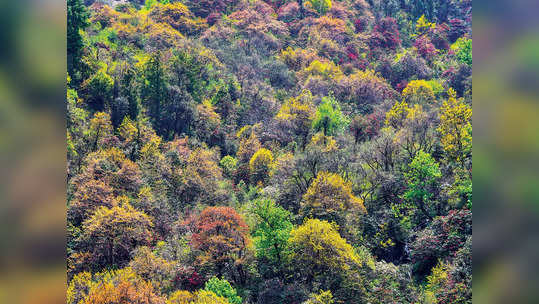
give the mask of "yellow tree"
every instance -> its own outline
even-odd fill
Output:
[[[125,201],[118,205],[108,208],[103,206],[98,208],[92,217],[88,218],[83,224],[80,242],[84,249],[91,254],[90,259],[91,266],[98,269],[104,266],[124,266],[129,261],[132,250],[138,246],[143,245],[149,245],[152,238],[151,230],[153,227],[152,219],[147,215],[142,212],[135,210],[127,201],[127,197]]]
[[[90,150],[95,151],[103,145],[103,140],[108,138],[112,136],[113,129],[109,114],[102,112],[96,112],[93,117],[90,121],[89,136],[89,144],[91,145]]]
[[[407,103],[412,104],[432,104],[435,100],[434,91],[431,84],[424,80],[411,80],[408,84],[402,93],[403,98]]]
[[[191,293],[188,291],[180,290],[173,293],[169,298],[165,304],[228,304],[230,303],[225,297],[219,296],[212,292],[211,291],[201,290],[195,293]]]
[[[325,14],[332,6],[331,0],[306,0],[304,4],[305,7],[310,9],[314,9],[320,16]]]
[[[335,301],[332,294],[330,290],[325,291],[321,290],[318,294],[314,293],[310,295],[310,298],[304,303],[309,304],[333,304]]]
[[[289,98],[281,107],[275,118],[279,122],[280,126],[290,128],[294,134],[300,138],[301,142],[301,147],[304,148],[307,143],[307,140],[315,113],[315,107],[313,103],[313,97],[310,91],[305,90],[298,96]]]
[[[456,93],[451,87],[448,91],[449,99],[442,104],[439,115],[440,123],[438,129],[437,129],[441,136],[441,142],[449,160],[460,162],[463,167],[465,160],[470,157],[472,145],[472,124],[471,126],[472,111],[471,107],[464,103],[462,99],[456,99]]]
[[[260,183],[264,184],[267,180],[269,176],[271,170],[273,166],[273,156],[271,151],[264,148],[261,148],[253,155],[249,162],[250,173],[251,175],[251,179],[255,184]]]
[[[386,118],[385,122],[386,126],[390,126],[396,129],[400,129],[404,124],[404,122],[408,114],[409,108],[407,103],[403,100],[402,102],[396,102],[391,109],[387,112],[386,113]]]
[[[314,280],[320,280],[326,282],[349,270],[353,267],[357,266],[361,264],[360,258],[351,245],[343,238],[339,234],[337,225],[323,220],[315,219],[309,219],[302,225],[291,231],[288,243],[291,250],[291,262],[293,266],[302,276],[307,282],[312,284]]]
[[[152,285],[140,277],[130,268],[119,269],[121,270],[106,271],[94,274],[83,272],[76,275],[71,281],[67,290],[67,304],[96,304],[119,303],[134,303],[163,304],[166,300],[154,291]]]
[[[351,188],[351,183],[345,182],[341,176],[327,172],[319,172],[316,178],[311,184],[304,195],[301,204],[300,213],[303,217],[310,218],[317,218],[332,221],[342,226],[345,222],[345,216],[348,210],[353,210],[358,211],[365,214],[366,210],[362,200],[353,195]]]
[[[395,136],[395,140],[407,153],[409,158],[413,159],[420,149],[430,153],[434,144],[434,133],[428,116],[420,104],[414,104],[411,108],[404,100],[401,102],[396,102],[392,108],[386,113],[386,117],[385,126],[394,128],[396,131]]]

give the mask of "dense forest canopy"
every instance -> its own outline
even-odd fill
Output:
[[[472,181],[471,71],[472,67],[471,0],[145,0],[67,0],[67,148],[67,255],[67,303],[229,303],[471,303]]]

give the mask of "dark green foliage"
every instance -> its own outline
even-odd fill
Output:
[[[81,80],[80,70],[81,66],[81,58],[84,50],[83,49],[84,45],[82,36],[80,32],[89,25],[87,20],[89,16],[86,8],[83,3],[83,0],[67,0],[67,71],[71,78],[74,84],[78,84]]]
[[[156,131],[159,133],[163,133],[163,127],[160,120],[163,108],[163,104],[166,98],[166,83],[164,69],[161,62],[160,53],[158,52],[153,53],[145,65],[141,81],[141,89],[140,94],[142,101],[148,108],[148,114]]]

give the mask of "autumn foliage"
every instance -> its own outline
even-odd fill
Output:
[[[473,190],[472,167],[472,54],[471,1],[269,0],[129,0],[123,1],[67,0],[66,153],[67,303],[252,304],[303,303],[333,304],[390,303],[471,303],[472,283],[471,259]]]

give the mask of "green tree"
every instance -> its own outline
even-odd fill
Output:
[[[219,165],[223,168],[223,172],[230,178],[236,169],[238,164],[238,160],[232,156],[228,155],[226,155],[220,160]]]
[[[242,298],[237,295],[237,291],[231,285],[228,281],[224,279],[220,279],[216,277],[212,277],[211,279],[206,282],[204,289],[205,291],[209,291],[220,297],[226,298],[230,304],[242,304]]]
[[[81,79],[80,72],[80,63],[84,46],[82,36],[80,32],[82,30],[88,26],[88,13],[82,0],[67,0],[67,66],[68,74],[71,76],[73,84],[78,84]]]
[[[438,166],[438,164],[431,155],[423,151],[419,151],[408,167],[404,174],[408,187],[407,191],[403,195],[404,199],[416,205],[422,213],[430,219],[434,218],[431,211],[431,208],[432,199],[439,180],[441,176],[441,172]]]
[[[472,39],[467,38],[465,37],[461,37],[453,44],[452,44],[450,48],[454,51],[457,58],[460,62],[470,65],[472,64]]]
[[[283,262],[285,258],[286,244],[293,226],[291,222],[291,213],[280,206],[270,199],[263,198],[254,201],[253,212],[255,216],[255,224],[253,230],[254,243],[256,248],[256,255],[260,260],[269,262],[269,266],[273,268],[270,272],[276,272]]]
[[[346,117],[342,114],[340,107],[338,103],[333,96],[329,96],[323,97],[321,103],[317,108],[313,122],[313,128],[317,131],[323,131],[324,135],[328,136],[337,134],[343,130],[348,125],[348,121]]]
[[[151,119],[152,123],[158,134],[161,134],[161,125],[160,120],[162,112],[162,106],[166,97],[166,85],[165,72],[161,62],[160,53],[158,52],[154,52],[146,63],[144,67],[142,83],[140,95],[142,100],[148,107],[148,113]]]
[[[88,103],[94,110],[99,111],[104,111],[106,107],[110,108],[111,102],[112,104],[113,94],[114,80],[107,72],[107,66],[103,65],[96,73],[91,76],[82,84],[82,88],[86,99]]]

